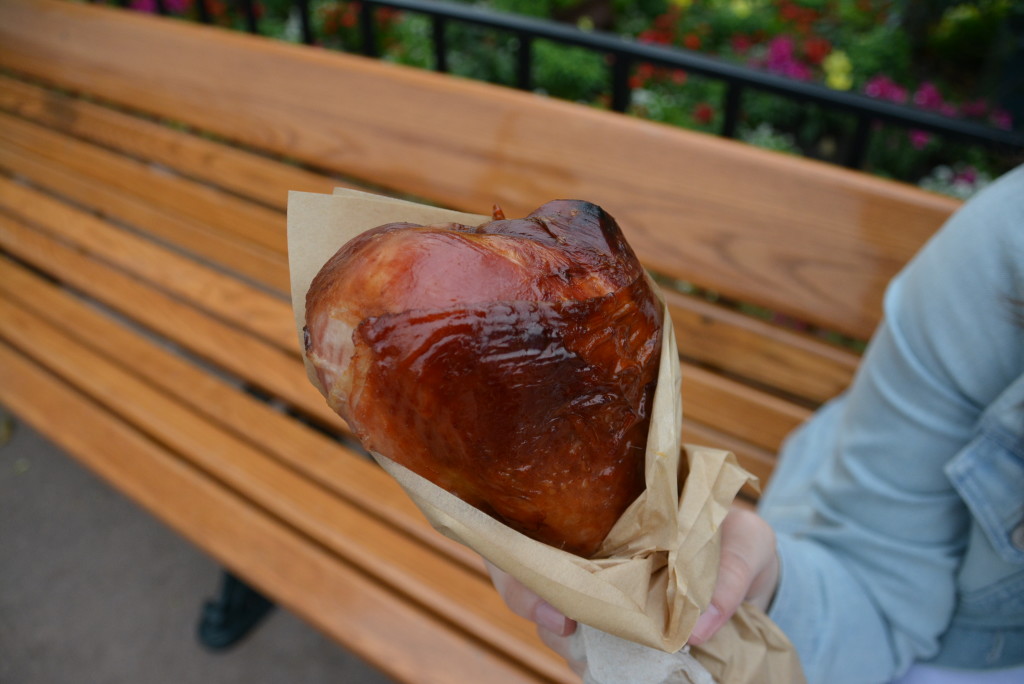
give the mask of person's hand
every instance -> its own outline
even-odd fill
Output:
[[[771,526],[755,512],[745,508],[733,507],[723,522],[721,529],[721,545],[719,573],[710,604],[697,621],[688,642],[692,645],[699,645],[706,642],[728,621],[743,602],[748,602],[766,611],[775,593],[779,579],[779,562],[776,550],[776,538]]]
[[[569,638],[576,630],[576,622],[568,618],[518,581],[489,562],[485,561],[494,586],[511,610],[516,614],[535,623],[541,640],[549,647],[564,658],[576,673],[582,677],[586,667],[584,663],[573,658],[570,653]]]

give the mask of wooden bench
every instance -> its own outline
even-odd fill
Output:
[[[355,57],[119,10],[48,0],[4,0],[0,13],[0,402],[268,597],[293,611],[395,679],[410,682],[571,682],[576,678],[495,595],[476,556],[433,532],[395,484],[359,451],[304,375],[289,307],[284,212],[288,190],[326,191],[349,184],[474,212],[487,212],[494,201],[516,217],[557,196],[598,202],[616,216],[641,259],[665,286],[682,355],[686,440],[734,450],[749,469],[767,481],[782,438],[818,405],[844,388],[858,364],[856,349],[878,322],[884,284],[957,206],[955,201],[861,174],[543,97]]]

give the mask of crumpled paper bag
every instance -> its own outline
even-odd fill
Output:
[[[620,518],[593,559],[584,559],[525,537],[379,453],[373,456],[401,485],[438,531],[470,547],[582,625],[572,647],[588,662],[587,682],[598,684],[704,684],[709,676],[721,684],[798,684],[804,680],[795,652],[783,634],[763,613],[748,605],[708,643],[691,650],[684,645],[702,609],[709,603],[717,574],[719,551],[719,527],[740,488],[755,479],[739,466],[732,452],[681,444],[680,368],[673,329],[666,309],[662,352],[646,456],[646,489]],[[403,221],[417,223],[458,222],[476,226],[488,218],[345,189],[337,189],[333,195],[291,192],[288,200],[288,238],[293,304],[300,341],[304,322],[305,293],[318,270],[343,244],[360,233],[384,223]],[[316,377],[307,363],[310,379],[316,384]]]

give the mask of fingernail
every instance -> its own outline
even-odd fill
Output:
[[[702,643],[711,637],[720,625],[722,613],[714,604],[708,606],[707,610],[701,614],[696,622],[689,638],[689,642],[696,644]]]
[[[536,607],[534,616],[538,625],[560,636],[566,636],[566,632],[568,627],[568,619],[556,609],[547,602],[541,602]]]

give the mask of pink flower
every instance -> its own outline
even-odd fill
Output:
[[[927,146],[927,144],[932,140],[932,135],[926,132],[919,130],[911,130],[908,134],[909,140],[914,148],[920,150]]]
[[[972,166],[967,166],[957,172],[955,176],[955,181],[962,181],[974,185],[978,178],[977,170]]]
[[[923,82],[914,94],[913,99],[914,104],[922,108],[935,111],[939,110],[944,104],[943,98],[937,87],[932,82]]]
[[[814,76],[810,67],[795,58],[795,41],[790,37],[783,34],[772,39],[768,46],[768,53],[764,62],[764,67],[769,71],[799,80],[809,80]]]
[[[164,5],[169,14],[183,14],[188,10],[191,5],[191,0],[164,0]],[[133,10],[150,13],[157,13],[157,5],[156,0],[132,0],[130,6]]]
[[[988,113],[989,109],[988,103],[983,99],[978,99],[971,102],[964,103],[961,107],[961,111],[964,116],[976,118],[982,118]]]
[[[868,80],[864,87],[864,92],[871,97],[890,101],[898,103],[906,103],[908,99],[908,95],[907,90],[885,75],[878,75]]]
[[[990,120],[993,125],[1004,130],[1011,130],[1013,126],[1013,123],[1011,114],[1004,110],[1000,109],[992,112]]]

